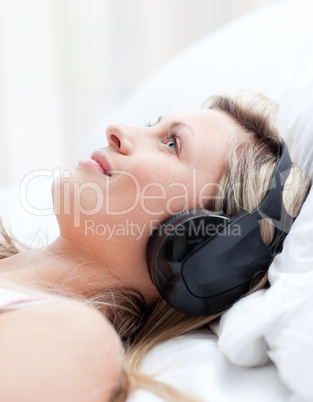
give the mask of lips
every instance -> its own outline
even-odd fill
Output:
[[[110,170],[111,172],[111,167],[109,162],[106,156],[103,152],[99,151],[94,151],[91,156],[91,160],[97,163],[102,170],[102,173],[108,176],[111,176]]]

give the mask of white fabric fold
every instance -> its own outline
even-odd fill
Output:
[[[270,268],[269,275],[271,286],[268,290],[262,290],[242,299],[225,314],[220,321],[218,345],[230,361],[236,365],[248,367],[263,365],[271,359],[276,366],[281,380],[291,391],[292,401],[313,401],[313,257],[311,251],[313,244],[310,226],[312,221],[313,199],[313,194],[310,194],[299,217],[296,221],[292,232],[286,240],[285,248],[281,254],[277,256]]]

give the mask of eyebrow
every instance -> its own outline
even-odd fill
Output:
[[[170,124],[170,129],[172,129],[177,126],[183,126],[189,129],[192,134],[193,135],[194,135],[193,130],[189,125],[183,122],[179,121],[174,121],[174,122]],[[163,118],[162,114],[161,116],[159,116],[157,120],[152,126],[154,126],[160,123]]]
[[[155,125],[159,124],[163,117],[164,116],[160,115],[157,120],[156,123],[153,124]]]

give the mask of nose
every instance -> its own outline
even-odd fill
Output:
[[[110,146],[111,146],[123,154],[127,155],[134,151],[135,143],[135,135],[138,135],[138,133],[135,133],[135,128],[120,124],[115,124],[107,126],[106,134],[107,140]]]

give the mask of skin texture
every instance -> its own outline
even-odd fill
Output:
[[[93,402],[108,401],[119,378],[122,362],[121,346],[110,324],[97,312],[79,303],[66,300],[59,300],[54,302],[16,310],[0,314],[0,351],[1,355],[0,368],[1,385],[0,390],[0,400],[13,402],[26,401],[38,402],[42,401]]]

